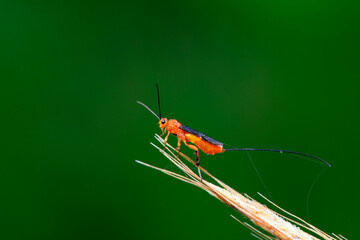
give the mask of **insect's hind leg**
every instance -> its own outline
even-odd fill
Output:
[[[198,169],[198,172],[200,177],[200,181],[202,181],[202,177],[200,167],[199,152],[199,150],[197,150],[196,152],[195,150],[196,158],[196,165]]]
[[[200,169],[199,151],[199,148],[193,145],[191,145],[186,142],[184,142],[185,145],[191,149],[193,149],[195,151],[196,159],[196,166],[197,166],[200,179],[202,182],[202,177]]]

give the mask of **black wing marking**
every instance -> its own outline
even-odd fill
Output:
[[[182,124],[179,128],[183,130],[200,138],[205,141],[210,143],[214,145],[221,146],[222,148],[223,144],[223,143],[217,141],[195,130],[190,128],[183,125]]]

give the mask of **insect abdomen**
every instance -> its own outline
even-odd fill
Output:
[[[206,141],[205,141],[199,137],[187,132],[186,131],[185,136],[186,140],[194,144],[204,152],[204,153],[214,155],[214,154],[223,152],[222,148],[223,148],[221,144],[221,146],[217,145],[215,145]]]

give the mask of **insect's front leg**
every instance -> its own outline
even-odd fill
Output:
[[[162,135],[161,133],[160,137],[166,133],[166,128],[165,128],[163,129],[162,130]]]
[[[164,147],[163,151],[165,151],[167,142],[170,132],[168,130],[168,133],[165,138],[164,141]]]

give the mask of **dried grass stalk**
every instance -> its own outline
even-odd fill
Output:
[[[343,236],[332,234],[335,237],[333,237],[294,215],[287,212],[268,200],[260,194],[264,198],[280,210],[289,216],[289,217],[284,216],[270,209],[269,208],[246,195],[241,194],[225,184],[201,167],[201,171],[216,181],[217,185],[205,180],[200,180],[199,176],[186,165],[181,159],[176,156],[177,150],[167,143],[166,153],[159,147],[151,143],[155,147],[170,160],[173,164],[184,172],[185,176],[138,161],[136,162],[160,171],[173,177],[201,188],[227,205],[231,207],[252,221],[252,222],[273,236],[270,236],[260,231],[250,224],[242,222],[231,215],[235,219],[254,232],[251,234],[261,239],[275,239],[274,237],[285,240],[294,239],[299,239],[314,240],[318,239],[335,240],[347,240]],[[185,155],[181,153],[180,154],[183,158],[195,166],[195,162]],[[163,146],[164,144],[163,139],[157,135],[154,136]],[[302,229],[307,229],[309,233],[306,232]]]

